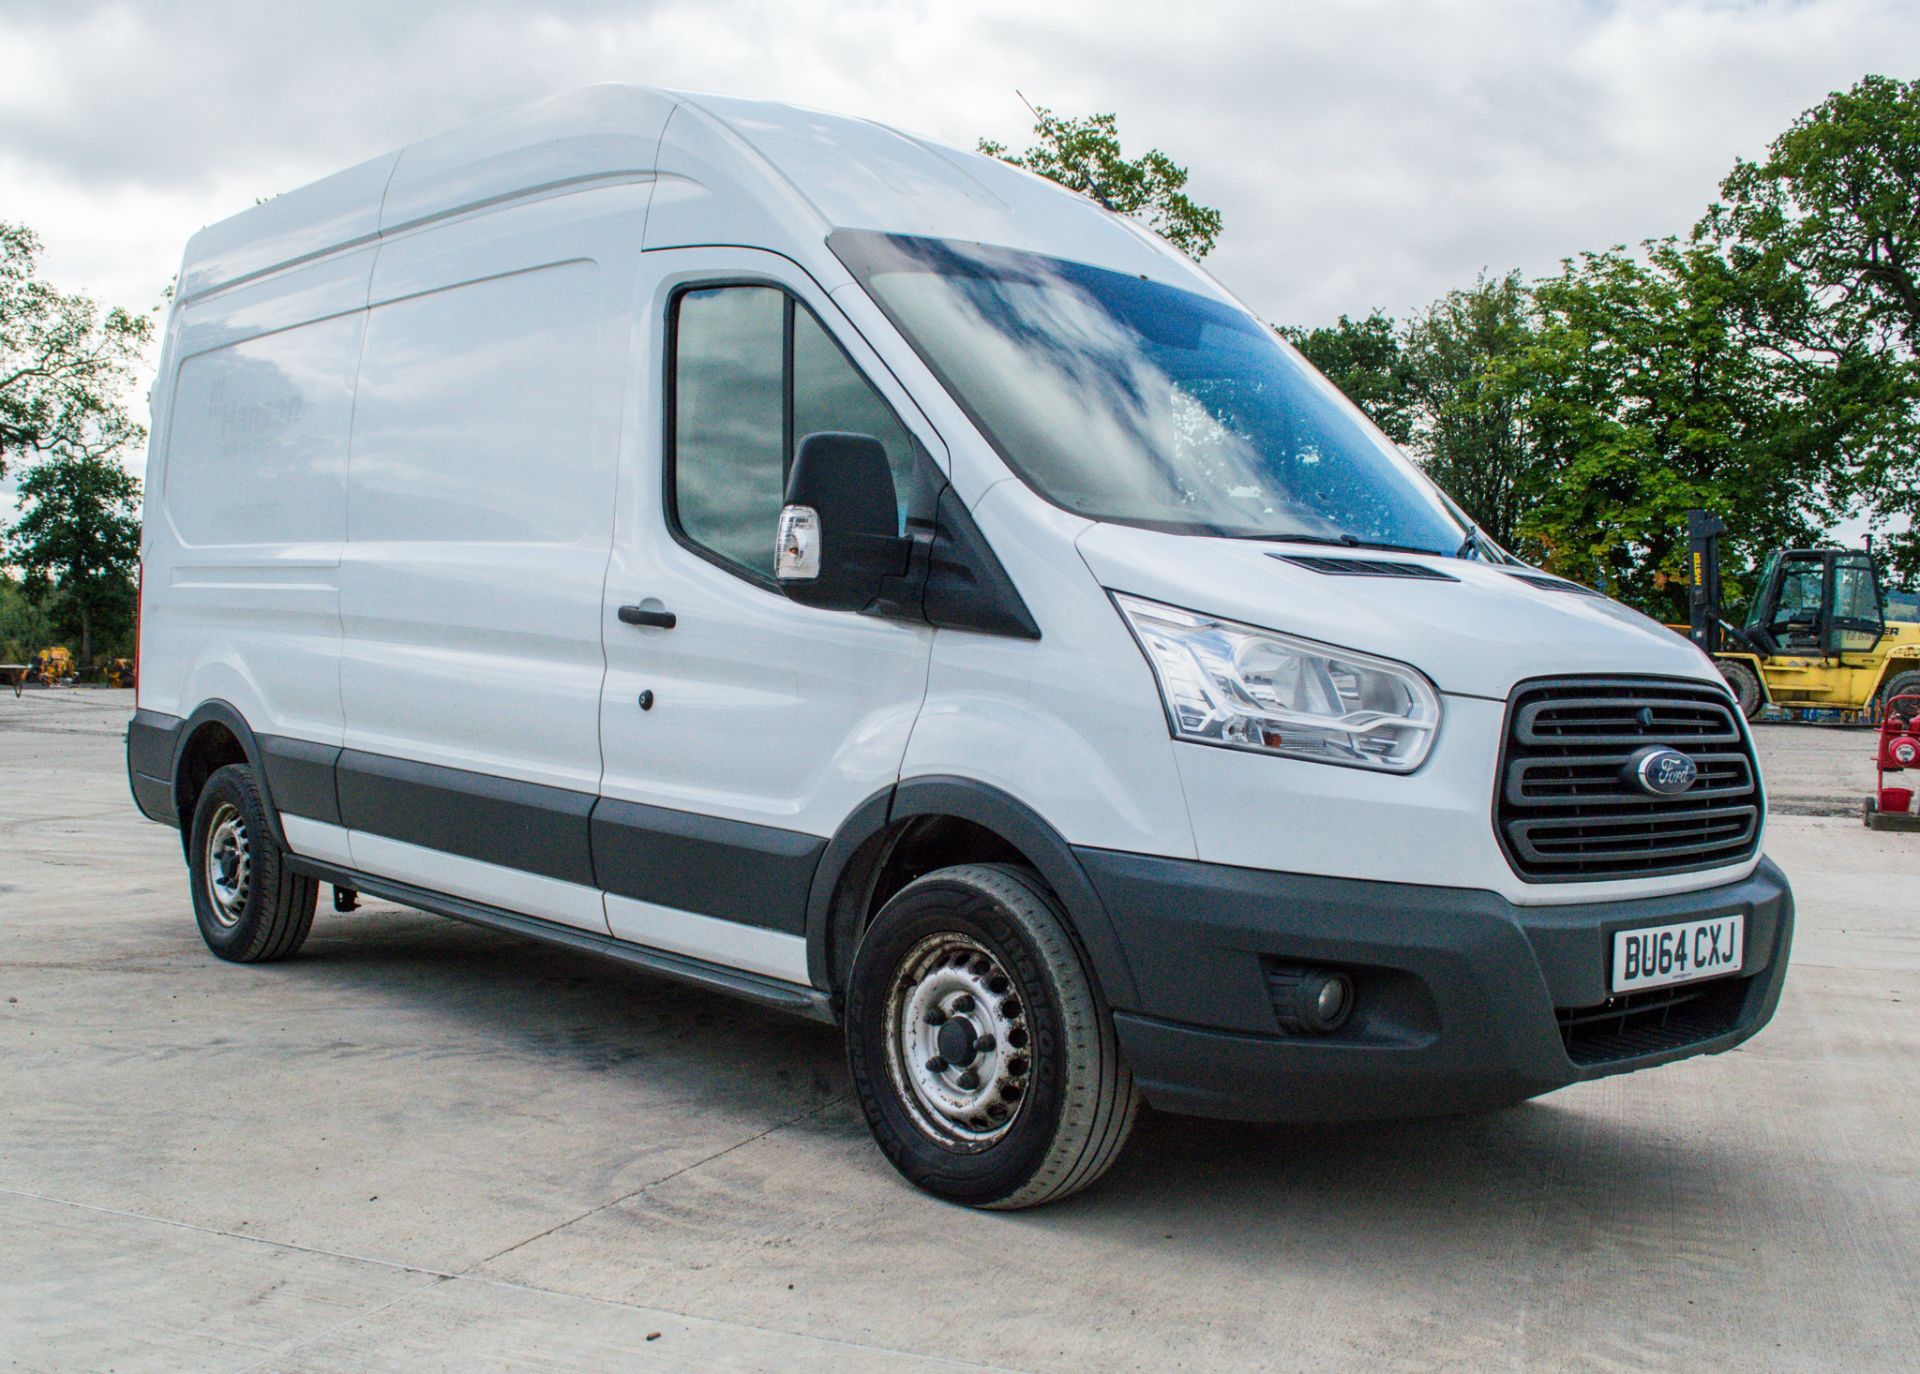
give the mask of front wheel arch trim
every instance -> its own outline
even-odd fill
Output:
[[[847,934],[835,929],[843,883],[856,876],[855,861],[878,838],[898,828],[900,822],[919,817],[945,816],[979,825],[1012,846],[1035,869],[1064,906],[1073,932],[1109,1005],[1122,1011],[1139,1004],[1131,967],[1104,904],[1069,843],[1033,809],[1001,789],[959,776],[927,776],[908,779],[871,797],[852,813],[823,851],[809,891],[806,927],[810,981],[833,994],[837,1012],[842,992],[834,965],[836,938]]]

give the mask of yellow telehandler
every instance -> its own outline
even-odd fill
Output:
[[[1790,709],[1825,708],[1869,716],[1895,695],[1920,692],[1920,623],[1887,619],[1887,594],[1873,553],[1837,547],[1775,550],[1765,558],[1744,625],[1734,627],[1721,616],[1719,542],[1725,523],[1707,511],[1693,510],[1687,515],[1691,581],[1687,634],[1717,663],[1749,721],[1770,704]]]

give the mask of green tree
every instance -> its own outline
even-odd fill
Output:
[[[1912,526],[1892,544],[1907,573],[1920,572],[1920,323],[1920,84],[1871,75],[1802,114],[1758,162],[1739,161],[1721,186],[1722,197],[1695,230],[1696,241],[1718,244],[1739,273],[1768,287],[1755,303],[1772,346],[1800,360],[1808,372],[1806,389],[1823,411],[1846,428],[1846,474],[1851,494],[1881,516],[1904,512]]]
[[[26,588],[16,576],[0,571],[0,662],[19,664],[27,662],[31,654],[52,642],[56,633],[46,607],[28,596]]]
[[[979,152],[1033,172],[1092,199],[1114,212],[1137,218],[1197,261],[1212,250],[1223,225],[1220,211],[1196,203],[1184,191],[1190,173],[1156,148],[1129,162],[1122,154],[1115,114],[1096,114],[1083,118],[1061,117],[1046,107],[1032,107],[1035,141],[1025,152],[1012,156],[1003,144],[983,139],[977,144]]]
[[[1496,279],[1480,278],[1472,288],[1450,292],[1408,324],[1402,351],[1414,432],[1412,444],[1429,474],[1501,545],[1532,555],[1520,527],[1521,516],[1551,477],[1544,456],[1535,444],[1527,424],[1529,379],[1522,364],[1534,340],[1530,295],[1516,272]]]
[[[18,488],[25,510],[8,532],[7,557],[26,574],[29,595],[41,600],[50,589],[77,620],[80,632],[80,665],[91,667],[96,629],[104,621],[125,621],[130,610],[140,543],[139,481],[112,457],[73,448],[42,459],[26,472]]]
[[[0,222],[0,475],[10,460],[57,452],[102,455],[112,454],[138,442],[144,434],[119,401],[152,330],[152,319],[117,309],[104,311],[86,295],[61,293],[38,276],[39,239],[26,227]]]
[[[1312,328],[1281,327],[1279,331],[1395,441],[1407,449],[1480,526],[1505,546],[1517,544],[1519,513],[1546,475],[1526,429],[1524,380],[1517,365],[1531,337],[1528,294],[1516,272],[1447,295],[1403,326],[1377,310],[1359,321],[1343,314],[1335,325]]]
[[[1519,535],[1539,548],[1547,566],[1672,620],[1684,607],[1685,510],[1697,506],[1715,510],[1727,521],[1733,554],[1815,539],[1838,515],[1833,473],[1844,464],[1844,429],[1811,407],[1801,366],[1756,332],[1755,282],[1709,247],[1666,240],[1647,243],[1639,257],[1618,249],[1569,260],[1560,275],[1533,285],[1538,325],[1513,378],[1525,397],[1525,424],[1547,475],[1519,520]]]
[[[1405,445],[1412,441],[1415,417],[1409,364],[1402,347],[1400,331],[1391,317],[1378,310],[1357,321],[1343,314],[1333,326],[1312,327],[1278,326],[1278,332],[1364,412],[1378,427],[1397,443]]]

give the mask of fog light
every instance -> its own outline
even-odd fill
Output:
[[[1348,1003],[1348,991],[1346,979],[1338,974],[1323,977],[1315,997],[1315,1011],[1320,1023],[1325,1026],[1336,1025],[1343,1017]]]
[[[1330,968],[1270,963],[1267,974],[1277,1020],[1284,1031],[1294,1034],[1328,1034],[1338,1029],[1350,1015],[1353,999],[1352,979],[1344,972]]]

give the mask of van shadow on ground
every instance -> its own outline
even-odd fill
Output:
[[[1127,1151],[1107,1179],[1079,1199],[1002,1221],[1052,1231],[1169,1231],[1229,1244],[1249,1257],[1300,1247],[1347,1251],[1360,1244],[1384,1260],[1491,1258],[1513,1250],[1616,1244],[1668,1253],[1692,1226],[1708,1227],[1741,1166],[1723,1135],[1688,1136],[1643,1120],[1596,1086],[1501,1111],[1451,1118],[1306,1128],[1205,1121],[1145,1111]],[[766,1116],[796,1116],[786,1160],[819,1146],[809,1171],[843,1169],[848,1158],[862,1161],[860,1177],[823,1188],[831,1197],[864,1187],[901,1188],[875,1151],[844,1148],[859,1129],[836,1030],[570,952],[431,917],[377,907],[351,919],[322,916],[307,951],[286,970],[300,981],[339,982],[338,992],[455,1022],[470,1050],[538,1061],[529,1072],[606,1073],[608,1129],[630,1130],[646,1100],[724,1098],[736,1108],[763,1101]],[[634,1094],[631,1109],[619,1102],[623,1079]]]

